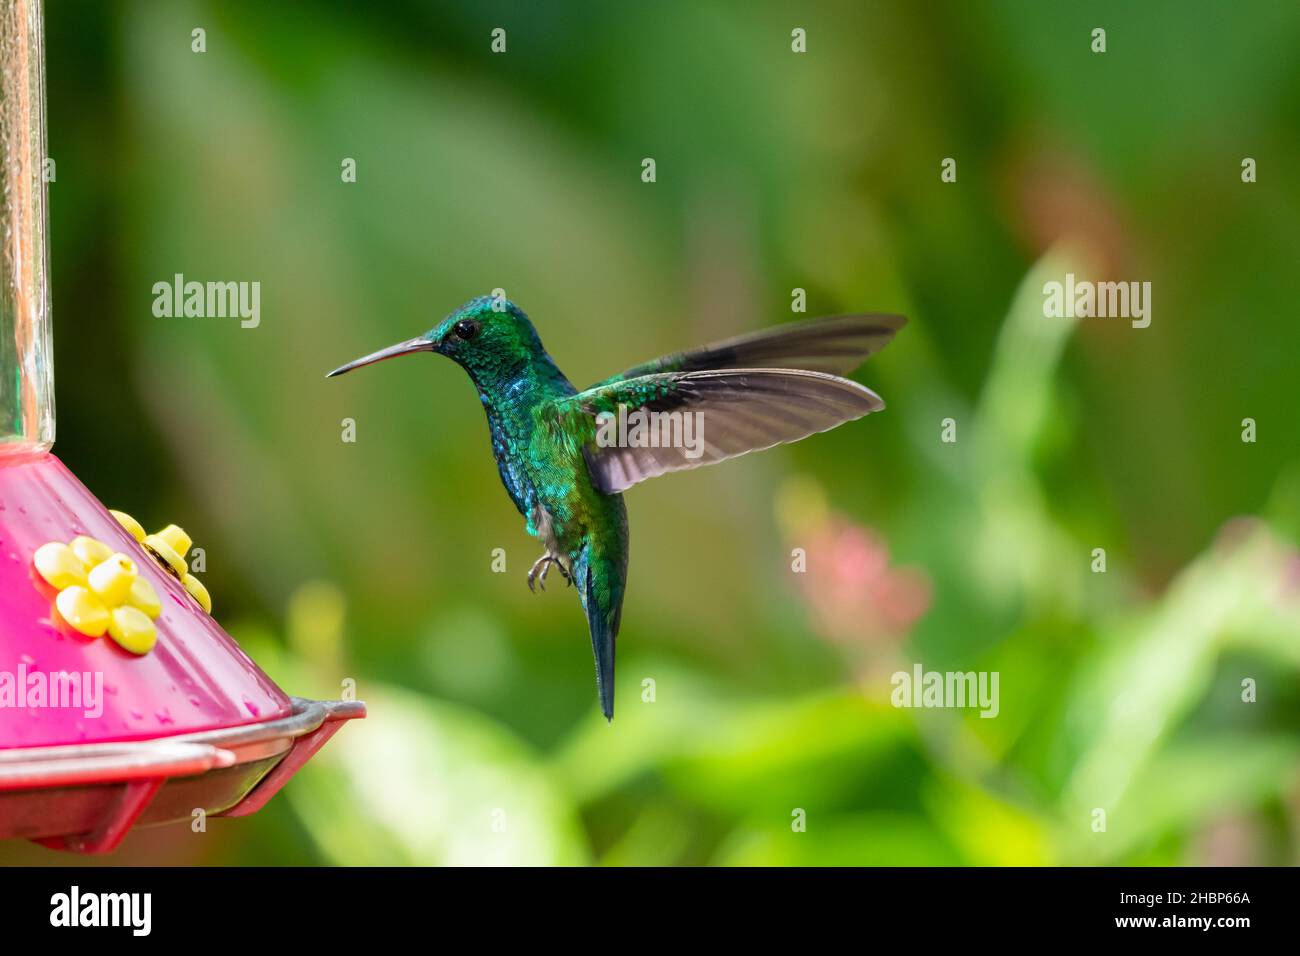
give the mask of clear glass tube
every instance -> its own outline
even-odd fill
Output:
[[[0,169],[4,178],[0,190],[0,456],[18,450],[48,449],[54,440],[54,405],[46,233],[46,161],[42,0],[0,0]]]

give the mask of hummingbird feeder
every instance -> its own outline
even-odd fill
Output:
[[[286,695],[212,618],[208,593],[185,565],[190,539],[175,525],[149,537],[129,516],[108,510],[50,451],[55,436],[47,263],[42,17],[40,0],[0,0],[0,175],[0,468],[0,839],[25,838],[80,853],[110,852],[133,826],[191,819],[197,814],[240,816],[257,811],[349,719],[365,715],[362,702],[305,700]]]

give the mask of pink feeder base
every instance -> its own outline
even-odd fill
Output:
[[[0,838],[27,837],[65,849],[89,853],[111,851],[133,825],[191,818],[194,809],[241,816],[262,807],[347,719],[365,716],[361,702],[317,702],[289,698],[141,547],[59,460],[49,453],[0,453]],[[67,542],[83,533],[131,556],[163,600],[156,647],[142,657],[129,653],[107,637],[88,639],[61,622],[53,610],[54,591],[33,571],[32,554],[47,541]],[[48,689],[63,685],[70,675],[101,692],[57,699]],[[46,687],[45,700],[33,695],[36,686]]]
[[[201,610],[176,579],[164,571],[52,453],[11,460],[0,457],[0,674],[88,674],[103,684],[103,714],[87,717],[82,708],[22,707],[0,709],[0,748],[146,739],[257,722],[291,714],[291,702],[209,615]],[[31,555],[46,541],[67,542],[79,535],[89,535],[132,557],[164,601],[157,646],[145,656],[132,655],[107,638],[90,639],[55,623],[52,601],[54,593],[34,571]]]

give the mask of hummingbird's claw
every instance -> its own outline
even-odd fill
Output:
[[[531,592],[536,593],[535,583],[540,585],[544,592],[546,579],[552,564],[558,567],[567,584],[571,587],[573,582],[570,572],[566,569],[560,556],[548,552],[535,562],[528,573],[527,580]]]

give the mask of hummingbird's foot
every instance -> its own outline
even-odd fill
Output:
[[[551,565],[558,567],[567,584],[571,586],[573,582],[570,572],[566,568],[560,556],[551,552],[547,552],[533,564],[528,574],[528,584],[531,591],[535,592],[535,582],[540,584],[543,591],[545,590],[545,582]]]

